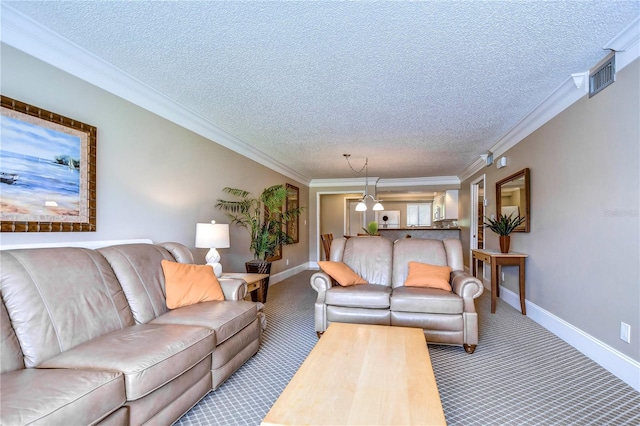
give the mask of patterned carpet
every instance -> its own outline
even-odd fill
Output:
[[[466,354],[461,347],[428,345],[446,419],[450,425],[640,425],[640,393],[516,310],[499,299],[496,314],[490,314],[490,293],[486,291],[476,302],[480,320],[480,343],[473,355]],[[270,287],[265,309],[268,324],[260,351],[218,389],[207,396],[175,424],[184,426],[199,425],[258,425],[317,341],[314,329],[313,309],[316,293],[309,285],[309,278],[314,271],[306,271]]]

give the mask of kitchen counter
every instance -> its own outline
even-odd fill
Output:
[[[419,238],[438,239],[442,240],[446,238],[460,238],[460,227],[451,227],[447,228],[443,227],[411,227],[407,228],[379,228],[378,232],[382,236],[389,239],[394,240],[407,237],[409,235],[413,238]]]

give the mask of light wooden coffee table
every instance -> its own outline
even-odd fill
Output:
[[[262,422],[262,426],[279,425],[445,425],[446,423],[423,331],[415,328],[333,323],[322,336]]]

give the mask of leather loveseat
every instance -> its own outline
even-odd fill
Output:
[[[261,335],[260,314],[255,303],[243,300],[246,293],[246,282],[239,280],[219,279],[226,300],[204,302],[169,310],[166,305],[162,260],[193,264],[192,254],[186,247],[175,243],[156,245],[144,244],[118,245],[95,250],[80,248],[49,248],[0,251],[1,333],[1,365],[0,425],[40,424],[45,425],[113,425],[172,424],[209,392],[216,388],[259,349]]]
[[[331,262],[342,262],[368,283],[346,286],[332,285],[332,278],[323,271],[311,275],[311,285],[318,293],[315,305],[315,328],[320,336],[332,322],[340,322],[423,328],[427,342],[443,344],[462,345],[468,353],[473,353],[478,342],[478,321],[474,300],[482,294],[483,287],[480,281],[464,272],[461,241],[454,239],[443,240],[408,238],[393,241],[379,236],[368,237],[335,238],[332,242],[330,256]],[[409,270],[409,261],[451,267],[449,281],[452,291],[434,288],[404,286]]]

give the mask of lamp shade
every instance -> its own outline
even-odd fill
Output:
[[[200,248],[230,248],[229,231],[229,224],[216,224],[214,220],[210,223],[197,223],[195,243],[195,247]]]
[[[366,211],[367,209],[367,207],[364,201],[359,201],[355,208],[355,211]]]
[[[378,200],[374,206],[373,205],[373,210],[376,211],[380,211],[384,210],[384,207]]]

